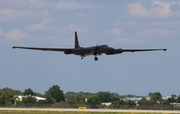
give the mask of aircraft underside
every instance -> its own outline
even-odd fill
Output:
[[[74,55],[80,55],[82,60],[84,57],[94,55],[95,57],[94,56],[94,61],[98,61],[98,59],[97,55],[102,55],[100,54],[101,53],[97,54],[93,52],[89,52],[91,53],[83,53],[85,54],[79,53],[74,53]]]
[[[98,61],[98,59],[97,54],[96,56],[95,54],[94,61]],[[84,59],[82,58],[87,57],[82,55],[81,54],[81,59]]]

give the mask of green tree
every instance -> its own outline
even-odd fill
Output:
[[[28,97],[23,97],[22,99],[22,103],[36,103],[37,101],[37,99],[36,98],[31,96],[26,96]]]
[[[17,95],[22,95],[22,92],[18,90],[14,90],[10,88],[6,87],[7,88],[0,89],[1,90],[5,91],[4,92],[8,91],[12,91]]]
[[[116,97],[111,97],[111,102],[115,102],[120,101],[120,98]]]
[[[99,99],[101,103],[104,102],[110,102],[111,101],[111,97],[109,92],[99,92],[95,94],[99,96]]]
[[[118,101],[116,101],[112,102],[112,107],[115,108],[122,107],[128,104],[126,102],[128,101],[120,100]]]
[[[120,101],[121,101],[119,97],[117,96],[112,96],[111,101],[112,105],[110,105],[114,108],[118,108],[120,105]]]
[[[0,104],[5,104],[5,92],[1,90],[0,91]]]
[[[125,104],[130,108],[136,107],[136,105],[135,101],[129,100],[128,101],[127,100]]]
[[[175,100],[176,95],[171,95],[171,97],[167,99],[167,102],[172,103],[176,102],[176,98]]]
[[[101,104],[99,98],[99,96],[97,95],[92,95],[88,97],[87,103],[90,105],[97,105]]]
[[[160,92],[154,92],[151,96],[151,100],[157,102],[157,101],[162,102],[162,96]]]
[[[125,105],[125,101],[124,100],[120,100],[119,103],[119,105]]]
[[[46,96],[51,97],[56,100],[54,101],[56,102],[65,101],[65,98],[63,92],[58,85],[52,85],[54,86],[50,87],[48,91],[46,91],[45,96],[48,97]]]
[[[138,103],[140,106],[145,106],[147,103],[148,102],[144,96]]]
[[[151,97],[153,93],[152,92],[148,92],[150,93],[147,95]]]
[[[119,100],[113,101],[111,105],[113,108],[118,108],[120,105],[120,98]]]
[[[180,103],[180,94],[177,98],[177,102]]]
[[[37,92],[33,92],[34,94],[34,96],[44,97],[44,95],[42,95],[42,94]]]
[[[67,92],[66,94],[65,92],[65,96],[66,100],[69,96],[74,96],[78,93],[72,92]]]
[[[111,98],[112,97],[119,98],[120,97],[119,94],[115,93],[110,93]]]
[[[92,95],[93,95],[93,93],[87,92],[79,92],[79,93],[83,94],[85,98],[87,98]]]
[[[75,103],[78,104],[85,104],[85,99],[83,94],[82,93],[78,93],[77,95],[76,93],[75,99]]]
[[[53,104],[57,101],[50,95],[52,94],[47,93],[45,94],[46,102],[50,104]]]
[[[72,94],[68,93],[67,95],[67,92],[65,96],[67,101],[69,104],[75,104],[75,94],[74,93]]]
[[[0,104],[4,104],[9,105],[14,104],[14,97],[15,95],[13,91],[12,90],[8,90],[6,91],[0,90]]]
[[[32,89],[28,88],[27,90],[26,88],[23,94],[25,95],[29,95],[34,96],[34,93]]]

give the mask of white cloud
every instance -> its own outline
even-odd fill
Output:
[[[4,8],[8,8],[6,7],[11,8],[20,8],[24,6],[25,4],[26,6],[27,1],[25,0],[1,0],[0,8],[3,9]]]
[[[58,3],[57,3],[56,7],[61,10],[72,10],[85,9],[96,9],[100,7],[100,6],[92,4],[82,4],[75,2],[66,2],[62,1]]]
[[[129,38],[116,38],[112,40],[112,44],[123,44],[121,45],[128,44],[142,44],[147,42],[148,41],[144,41],[141,39],[137,39],[133,38],[135,39]]]
[[[2,1],[2,3],[0,6],[0,21],[4,21],[19,20],[19,19],[24,20],[33,20],[41,18],[46,16],[46,17],[52,12],[55,10],[71,10],[94,9],[101,7],[95,4],[88,3],[84,3],[73,2],[57,1],[52,1],[34,0],[25,1],[23,0],[16,0],[10,1],[12,0],[8,0],[6,1]],[[81,13],[76,13],[75,17],[81,17],[85,15]]]
[[[31,8],[39,8],[37,9],[42,8],[48,8],[48,7],[52,8],[53,5],[56,5],[52,3],[54,2],[48,2],[50,1],[46,2],[48,1],[36,0],[29,0],[28,2],[27,0],[27,4],[29,2]]]
[[[133,4],[129,4],[128,7],[128,13],[133,16],[136,17],[140,17],[145,16],[148,11],[147,12],[146,8],[139,3],[131,3]]]
[[[153,1],[153,5],[157,5],[159,6],[153,9],[155,11],[152,13],[157,13],[157,15],[161,16],[159,17],[164,17],[168,15],[168,13],[169,15],[171,11],[170,8],[171,3],[170,2],[158,1]]]
[[[178,30],[172,30],[158,29],[144,29],[146,30],[142,30],[138,35],[138,37],[153,37],[151,38],[158,37],[168,37],[178,33]]]
[[[0,29],[0,37],[4,36],[3,35],[3,31],[1,27]]]
[[[118,36],[122,34],[123,33],[123,29],[115,28],[113,29],[112,30],[112,34],[116,36]]]
[[[85,27],[76,27],[75,25],[71,24],[69,25],[68,26],[59,28],[58,32],[61,32],[65,33],[70,31],[74,31],[81,32],[82,33],[87,31],[87,28]]]
[[[161,1],[156,0],[152,1],[152,6],[151,4],[150,8],[148,8],[144,6],[140,3],[133,3],[128,5],[127,10],[128,14],[134,17],[148,17],[146,18],[153,17],[159,17],[163,18],[166,17],[172,13],[172,10],[170,8],[171,5],[176,4],[180,4],[180,2],[171,2]]]
[[[105,34],[109,34],[107,35],[117,37],[121,36],[124,31],[124,29],[122,28],[114,28],[110,30],[106,30],[105,33]]]
[[[74,1],[68,1],[62,0],[57,1],[43,0],[5,0],[0,2],[2,3],[0,4],[4,4],[2,5],[0,5],[0,8],[5,8],[5,6],[14,9],[12,8],[24,9],[22,10],[27,9],[27,10],[29,9],[33,10],[40,9],[53,10],[51,9],[66,10],[70,10],[87,9],[96,9],[100,7],[102,6],[100,6],[95,4],[87,3],[81,3],[83,2],[79,3]]]
[[[84,13],[77,13],[73,15],[77,18],[83,18],[87,15]]]
[[[27,10],[31,9],[32,10],[36,9],[49,8],[47,7],[51,8],[56,5],[55,4],[55,2],[53,5],[53,2],[49,0],[48,1],[46,0],[47,1],[43,0],[5,0],[0,2],[4,5],[0,5],[0,7],[4,8],[7,7],[14,9],[18,9],[17,8],[22,10],[27,9]]]
[[[22,20],[23,19],[29,20],[30,19],[36,19],[41,16],[45,16],[49,13],[48,12],[47,10],[39,11],[30,11],[20,10],[22,11],[18,10],[17,10],[5,8],[6,9],[0,9],[0,21],[8,21],[20,19]],[[35,17],[37,18],[34,18]]]
[[[155,21],[147,23],[148,22],[141,22],[143,23],[139,22],[139,24],[141,24],[145,26],[152,27],[156,26],[157,28],[157,26],[162,28],[166,28],[164,27],[168,28],[173,27],[178,28],[179,25],[180,27],[180,20],[176,20],[178,21]]]
[[[124,37],[124,33],[125,35],[124,30],[123,28],[112,28],[114,29],[107,30],[106,29],[105,34],[108,35],[108,37],[112,38],[111,41],[111,43],[116,45],[117,44],[124,44],[122,45],[127,44],[141,44],[146,42],[141,39],[133,38]]]
[[[15,19],[24,15],[27,15],[28,12],[24,11],[18,11],[11,9],[6,9],[8,8],[4,9],[1,9],[0,12],[0,21],[8,21],[14,19]]]
[[[128,20],[127,25],[132,26],[133,26],[137,25],[137,21],[129,21]]]
[[[53,21],[50,19],[44,19],[39,23],[37,23],[29,26],[28,28],[31,30],[36,31],[47,30],[48,28],[47,24],[51,23]]]
[[[1,27],[0,29],[0,36],[3,37],[4,37],[9,40],[17,41],[22,39],[26,37],[27,37],[28,34],[26,33],[21,32],[19,29],[15,29],[8,32],[4,32]]]

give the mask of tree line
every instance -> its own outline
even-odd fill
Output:
[[[144,97],[142,97],[142,99],[137,102],[130,100],[124,100],[125,97],[139,97],[141,96],[131,95],[127,95],[121,96],[116,93],[113,93],[101,91],[96,93],[84,92],[77,92],[79,93],[73,92],[68,92],[64,94],[59,85],[54,85],[48,89],[43,95],[39,93],[35,92],[31,89],[29,88],[24,90],[24,92],[22,92],[18,90],[12,90],[14,89],[6,88],[0,89],[0,104],[3,105],[17,105],[29,103],[34,104],[32,103],[37,103],[37,99],[33,96],[37,96],[46,98],[46,100],[40,101],[38,103],[46,104],[65,103],[71,105],[75,105],[84,106],[88,105],[95,106],[101,105],[103,103],[111,103],[111,106],[109,107],[116,108],[124,106],[128,106],[128,108],[141,107],[155,106],[164,107],[172,107],[174,106],[169,103],[180,103],[180,96],[174,95],[173,95],[169,98],[167,100],[163,100],[160,92],[149,93],[148,95],[150,98],[150,100],[149,100]],[[26,96],[27,97],[23,97],[22,100],[19,100],[17,96],[20,95]]]

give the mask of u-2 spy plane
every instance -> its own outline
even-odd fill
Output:
[[[80,47],[79,44],[77,32],[75,30],[75,48],[45,48],[29,47],[25,47],[13,46],[14,50],[15,48],[26,49],[34,50],[51,51],[57,51],[64,52],[64,54],[72,54],[81,56],[81,58],[82,60],[84,56],[85,57],[89,55],[93,55],[95,56],[94,59],[96,62],[98,59],[98,57],[97,56],[102,54],[105,53],[107,55],[120,54],[124,52],[134,52],[151,51],[158,51],[160,50],[165,51],[168,49],[126,49],[118,48],[120,49],[115,49],[106,45],[100,45],[89,47]]]

